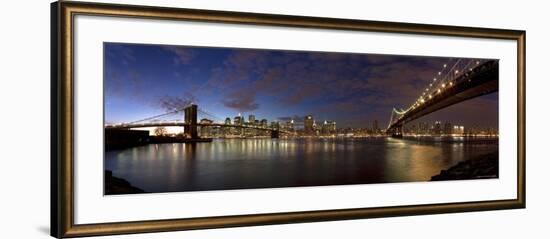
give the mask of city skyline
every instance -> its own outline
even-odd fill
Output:
[[[222,119],[240,114],[244,116],[257,115],[259,119],[284,122],[292,119],[302,123],[306,115],[313,115],[316,122],[336,121],[339,127],[366,128],[377,120],[380,128],[384,128],[389,120],[391,109],[396,106],[405,108],[414,101],[433,76],[451,58],[314,52],[175,46],[104,43],[105,63],[105,123],[127,122],[162,113],[193,102]],[[498,92],[454,105],[411,122],[415,124],[420,121],[452,121],[468,127],[498,127]]]

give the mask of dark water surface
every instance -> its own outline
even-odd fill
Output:
[[[212,190],[332,185],[424,181],[430,180],[431,177],[463,160],[498,151],[498,143],[463,143],[460,138],[453,142],[442,142],[438,139],[417,141],[378,137],[380,138],[280,139],[222,139],[207,143],[186,144],[182,143],[166,144],[154,144],[121,150],[105,152],[105,169],[113,171],[113,176],[125,179],[135,186],[149,192],[164,192]]]

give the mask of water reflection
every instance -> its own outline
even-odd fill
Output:
[[[211,143],[185,144],[156,144],[116,151],[106,151],[105,168],[113,171],[113,175],[127,180],[133,185],[149,192],[163,192],[278,187],[331,185],[418,181],[427,181],[434,175],[460,161],[498,150],[498,144],[471,144],[459,142],[425,142],[387,138],[353,139],[237,139],[215,140]]]

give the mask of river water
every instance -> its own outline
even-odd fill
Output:
[[[376,138],[348,138],[272,139],[216,139],[210,143],[187,144],[183,143],[165,144],[153,144],[121,150],[105,152],[105,169],[113,171],[113,176],[122,178],[128,181],[134,186],[149,192],[167,192],[238,189],[355,184],[424,181],[428,181],[431,177],[463,160],[498,151],[498,143],[466,143],[460,138],[450,141],[437,139],[411,140],[397,139],[386,137]]]

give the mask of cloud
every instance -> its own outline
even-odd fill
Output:
[[[236,91],[226,95],[222,101],[223,105],[226,107],[234,109],[240,112],[250,112],[255,110],[259,108],[259,104],[255,102],[255,94],[252,93],[247,91]]]
[[[131,63],[136,61],[136,57],[134,56],[134,52],[131,47],[124,46],[123,44],[117,43],[105,43],[105,52],[106,60],[109,60],[113,62],[119,62],[126,66],[130,65]]]
[[[243,111],[251,111],[260,107],[255,98],[260,96],[282,107],[290,107],[300,105],[309,105],[309,111],[317,118],[327,117],[328,118],[339,117],[342,121],[356,117],[362,118],[356,122],[364,122],[364,119],[383,121],[390,116],[392,108],[406,108],[416,100],[446,63],[452,59],[445,57],[403,56],[391,55],[280,51],[240,49],[232,51],[221,66],[212,71],[208,82],[209,86],[226,95],[223,104],[227,107]]]
[[[174,64],[177,65],[185,65],[190,64],[193,59],[195,58],[196,54],[196,52],[192,49],[186,47],[170,46],[163,46],[162,48],[174,54],[175,56],[173,59]]]
[[[209,82],[209,86],[225,92],[242,91],[244,85],[249,94],[259,94],[273,97],[275,101],[285,106],[295,105],[308,101],[322,100],[328,98],[344,97],[358,92],[365,88],[365,81],[367,77],[368,71],[361,69],[363,55],[330,53],[275,51],[247,50],[234,50],[225,61],[222,66],[212,70]]]
[[[172,111],[184,108],[192,103],[196,103],[196,99],[194,95],[190,94],[187,94],[183,96],[168,96],[168,95],[160,97],[158,100],[158,105],[163,109],[167,111]]]

